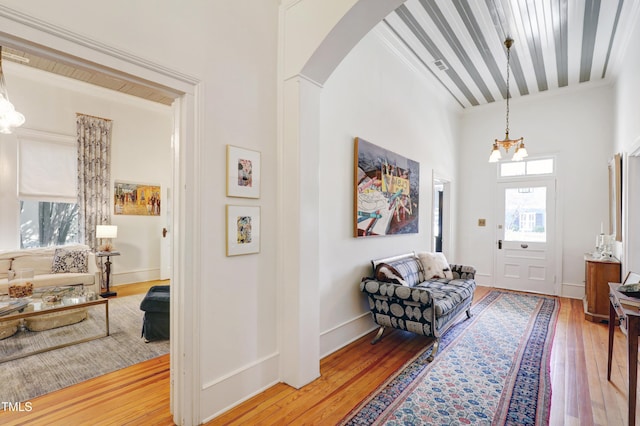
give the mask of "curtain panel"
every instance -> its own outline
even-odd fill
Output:
[[[112,121],[110,120],[77,113],[78,165],[78,195],[80,240],[95,250],[98,246],[95,235],[96,225],[110,224],[110,214],[111,187],[110,178]]]

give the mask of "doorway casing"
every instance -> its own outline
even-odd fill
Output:
[[[171,282],[172,286],[171,310],[172,326],[171,353],[184,356],[171,356],[171,410],[177,424],[197,424],[200,383],[198,333],[183,333],[182,329],[197,330],[198,320],[197,304],[199,288],[195,285],[186,293],[183,282],[199,282],[198,274],[200,261],[198,234],[199,223],[198,170],[198,164],[201,128],[201,84],[197,79],[100,43],[7,7],[0,5],[0,26],[4,30],[0,35],[0,44],[9,46],[41,56],[95,70],[137,84],[144,82],[155,89],[162,88],[169,91],[176,100],[173,105],[174,117],[174,132],[172,136],[173,196],[172,217],[173,243]],[[196,267],[186,268],[185,252],[191,253],[190,265]],[[38,40],[37,44],[28,40]]]

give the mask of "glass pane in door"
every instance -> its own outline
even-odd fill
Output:
[[[509,188],[505,189],[505,208],[504,229],[505,233],[504,238],[505,241],[541,242],[546,242],[546,203],[547,187],[534,187],[532,188]]]

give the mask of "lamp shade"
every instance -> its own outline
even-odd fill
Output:
[[[117,228],[119,228],[115,225],[97,225],[96,228],[96,238],[117,238]]]

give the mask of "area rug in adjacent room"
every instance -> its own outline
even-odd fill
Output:
[[[472,306],[473,317],[456,325],[442,337],[440,350],[432,363],[426,362],[431,348],[426,349],[403,367],[347,416],[341,423],[351,425],[398,424],[427,425],[486,425],[490,424],[541,425],[548,423],[551,399],[550,356],[560,302],[556,298],[504,292],[493,291]]]
[[[0,364],[0,401],[18,402],[27,401],[38,396],[153,358],[169,353],[169,341],[161,341],[145,343],[141,335],[143,313],[139,307],[144,294],[109,299],[110,336],[6,362]],[[77,324],[39,332],[32,332],[26,335],[16,335],[0,341],[0,355],[7,355],[20,346],[26,345],[59,344],[59,339],[77,336],[82,337],[97,335],[104,331],[104,307],[100,305],[89,310],[89,318]]]

